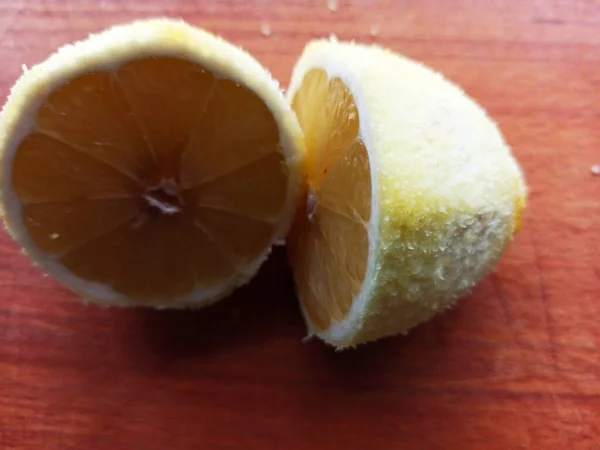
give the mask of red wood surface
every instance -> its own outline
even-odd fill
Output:
[[[389,339],[345,353],[336,353],[319,342],[302,343],[304,331],[281,250],[275,253],[256,281],[217,306],[198,313],[108,309],[85,305],[31,265],[5,233],[0,239],[0,449],[9,449],[404,449],[600,449],[600,178],[591,174],[591,165],[600,163],[600,1],[584,0],[339,0],[339,10],[330,13],[324,0],[267,1],[0,0],[0,97],[4,98],[24,63],[30,65],[44,58],[59,45],[115,23],[155,15],[179,16],[221,34],[251,51],[285,84],[306,40],[335,33],[339,38],[379,42],[441,70],[484,105],[497,120],[525,170],[530,188],[530,201],[523,230],[494,273],[455,308],[404,337]],[[259,30],[262,20],[271,24],[272,36],[264,37]],[[379,36],[369,36],[372,25],[380,27]]]

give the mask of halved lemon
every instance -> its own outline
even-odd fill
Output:
[[[518,228],[526,196],[525,184],[520,169],[496,126],[481,108],[456,86],[425,66],[378,47],[322,40],[309,43],[294,70],[288,96],[305,135],[308,184],[307,202],[298,211],[288,242],[296,285],[310,333],[337,347],[343,348],[406,331],[452,304],[490,271]]]
[[[156,19],[115,27],[60,50],[46,61],[25,72],[13,88],[0,120],[1,202],[9,231],[36,263],[61,282],[85,298],[105,304],[150,305],[160,307],[201,306],[217,300],[252,277],[269,252],[272,243],[287,233],[301,180],[299,158],[303,145],[300,127],[277,84],[255,59],[230,43],[178,20]]]

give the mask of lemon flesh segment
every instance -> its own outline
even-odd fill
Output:
[[[296,286],[309,331],[338,348],[349,347],[406,331],[446,308],[480,281],[492,268],[520,226],[526,199],[526,186],[520,169],[496,126],[483,109],[449,81],[427,67],[379,47],[320,40],[309,43],[294,69],[287,97],[297,115],[306,140],[307,200],[298,208],[288,242]]]
[[[205,32],[178,21],[157,19],[116,27],[60,51],[22,76],[15,86],[2,113],[0,150],[3,174],[1,197],[6,223],[13,236],[40,266],[82,296],[105,304],[148,305],[161,307],[202,306],[217,300],[251,278],[265,258],[273,242],[287,233],[301,181],[299,158],[304,143],[295,117],[271,76],[245,52]]]

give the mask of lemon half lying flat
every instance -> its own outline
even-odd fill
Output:
[[[380,48],[324,40],[310,43],[294,69],[288,95],[305,135],[308,184],[307,202],[299,210],[289,238],[289,251],[298,293],[310,332],[337,347],[343,348],[406,331],[452,304],[489,272],[519,227],[526,196],[526,189],[521,171],[496,126],[481,108],[453,84],[424,66]]]
[[[219,299],[254,275],[275,240],[286,235],[301,182],[298,156],[304,146],[297,120],[275,82],[263,67],[244,51],[208,33],[178,21],[157,19],[112,28],[74,45],[64,47],[46,61],[24,73],[12,90],[0,120],[1,204],[9,231],[36,263],[61,282],[87,299],[105,304],[164,306],[201,306]]]

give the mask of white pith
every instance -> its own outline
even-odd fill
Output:
[[[369,249],[365,275],[359,292],[353,297],[350,309],[343,320],[339,321],[332,320],[328,328],[321,331],[314,323],[304,306],[304,302],[300,301],[301,309],[308,326],[309,336],[316,335],[329,342],[339,342],[342,346],[346,341],[351,341],[354,335],[359,331],[372,287],[376,272],[375,260],[374,256],[378,245],[379,211],[377,174],[377,163],[374,153],[368,150],[372,148],[370,133],[370,124],[360,85],[351,72],[342,62],[332,59],[328,52],[318,49],[310,54],[310,58],[302,59],[294,69],[288,93],[288,100],[291,101],[301,86],[305,75],[313,69],[320,69],[327,73],[328,79],[339,78],[347,87],[352,95],[359,114],[359,135],[367,150],[369,162],[371,181],[371,209],[368,230]]]

